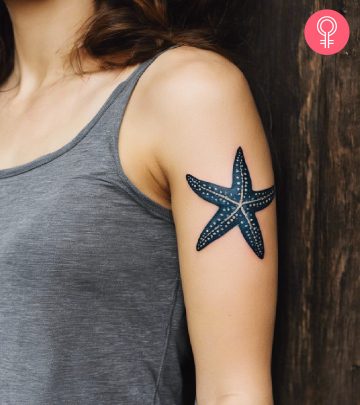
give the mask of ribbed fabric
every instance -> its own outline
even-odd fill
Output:
[[[102,404],[131,405],[193,405],[195,398],[195,376],[194,363],[188,332],[179,268],[175,230],[171,212],[144,195],[127,177],[122,169],[118,153],[118,134],[127,104],[139,78],[161,52],[139,65],[126,80],[118,84],[97,113],[71,141],[56,151],[14,168],[0,170],[0,405],[98,405]]]

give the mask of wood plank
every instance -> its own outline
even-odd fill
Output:
[[[307,1],[290,2],[285,0],[273,0],[268,2],[252,1],[238,6],[236,26],[241,26],[240,34],[250,28],[250,34],[238,49],[238,62],[248,77],[269,135],[277,170],[278,214],[280,241],[279,298],[273,357],[273,371],[275,403],[282,405],[340,405],[360,404],[360,351],[358,342],[360,335],[360,279],[359,275],[360,259],[360,139],[359,126],[360,88],[359,23],[360,1],[337,1],[327,2]],[[342,12],[349,21],[352,33],[348,46],[340,53],[333,56],[319,56],[308,48],[304,40],[303,31],[306,20],[313,12],[327,7]]]

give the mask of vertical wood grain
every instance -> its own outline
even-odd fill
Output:
[[[242,66],[248,76],[268,130],[277,167],[278,213],[280,245],[279,297],[273,356],[273,374],[276,405],[347,405],[360,404],[360,215],[360,145],[359,114],[360,108],[359,1],[302,1],[273,0],[248,2],[239,6],[237,25],[248,19],[251,35],[239,51]],[[319,56],[307,47],[303,35],[304,24],[312,13],[323,8],[331,8],[341,12],[348,20],[351,30],[350,42],[342,52],[333,56]],[[271,111],[271,120],[268,115],[267,104]]]

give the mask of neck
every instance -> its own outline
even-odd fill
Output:
[[[15,80],[18,84],[19,92],[28,93],[54,82],[71,73],[70,65],[66,66],[66,59],[78,35],[78,31],[82,25],[94,12],[94,5],[92,0],[5,0],[12,21],[15,43],[15,63],[13,75]]]

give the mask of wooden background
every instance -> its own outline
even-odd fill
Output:
[[[272,147],[277,177],[280,256],[278,309],[273,354],[273,380],[276,405],[347,405],[360,404],[360,278],[360,193],[359,180],[360,176],[359,89],[360,82],[359,29],[359,1],[254,0],[238,2],[237,19],[233,26],[237,34],[248,33],[238,52],[241,66],[247,75],[260,110]],[[319,56],[309,49],[304,41],[303,32],[305,22],[313,12],[327,8],[337,10],[347,18],[351,29],[351,38],[345,49],[335,56]]]

